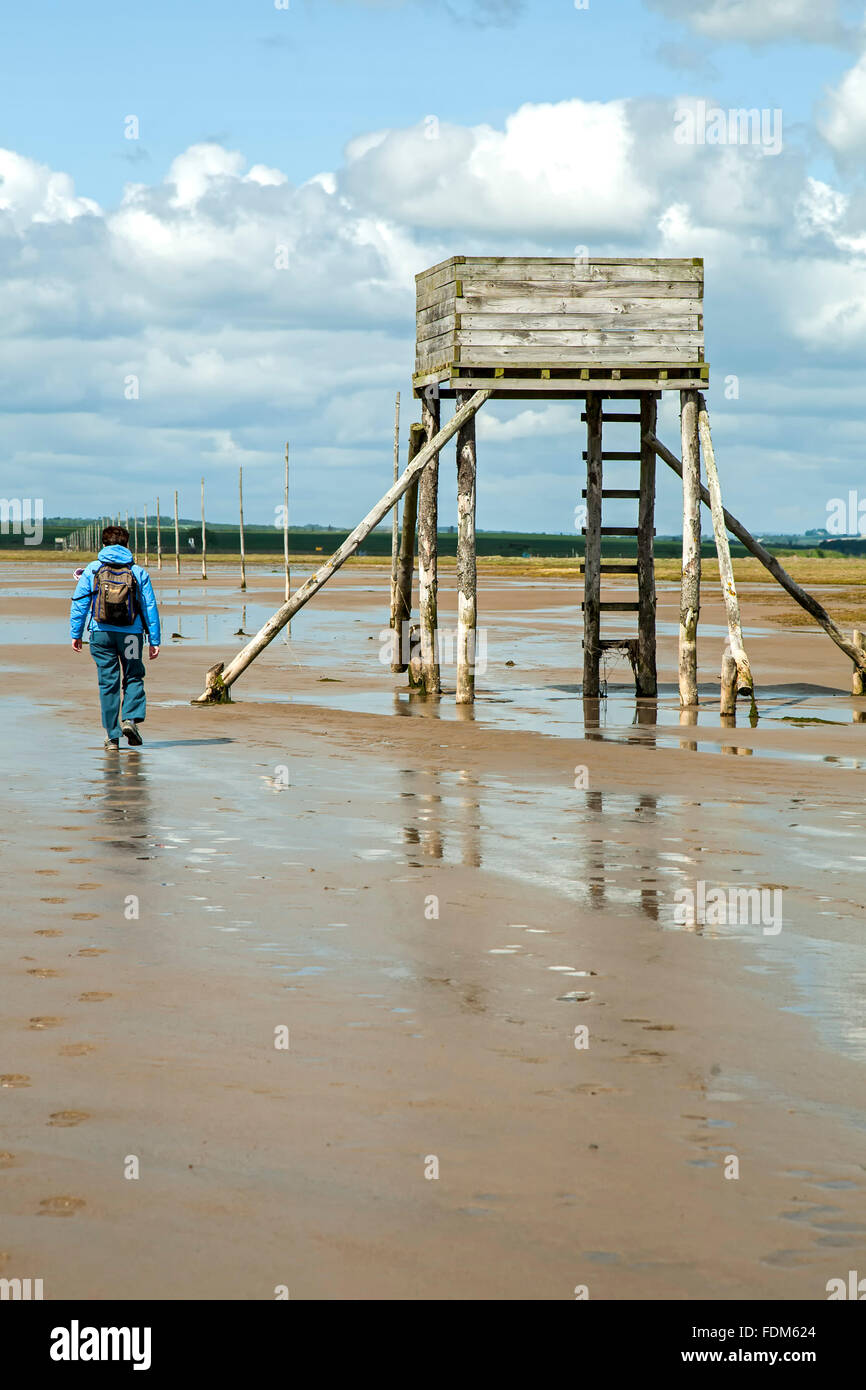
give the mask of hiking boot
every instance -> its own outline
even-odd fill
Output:
[[[106,738],[104,742],[104,749],[107,751],[119,751],[119,740]]]
[[[134,746],[141,745],[143,741],[136,724],[130,720],[122,722],[122,733],[130,746]]]

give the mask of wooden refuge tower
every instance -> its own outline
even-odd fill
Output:
[[[659,392],[674,389],[690,396],[709,380],[703,356],[703,259],[497,258],[456,256],[418,275],[415,392],[423,397],[427,437],[438,427],[438,399],[455,396],[460,404],[481,389],[493,398],[584,400],[587,430],[585,506],[584,615],[584,696],[598,696],[602,653],[615,647],[630,656],[638,695],[656,695],[654,537],[655,451],[645,438],[655,434]],[[627,563],[602,562],[602,536],[635,536],[637,560]],[[629,451],[604,449],[604,423],[634,423],[635,447]],[[632,499],[636,505],[633,525],[604,525],[603,506],[605,499]],[[602,576],[636,576],[637,598],[605,600],[602,596]],[[602,635],[603,615],[634,611],[638,630],[632,638]],[[634,485],[625,489],[604,487],[604,464],[610,461],[634,463]],[[465,535],[457,574],[474,564],[474,535]],[[470,479],[463,477],[460,531],[468,531],[462,515]],[[426,527],[422,509],[418,548],[422,566]],[[470,459],[460,465],[463,475],[474,471],[474,441]],[[422,601],[422,659],[424,654],[425,609]]]
[[[738,693],[754,697],[752,677],[743,642],[728,539],[729,530],[828,634],[854,665],[854,693],[866,689],[866,642],[858,630],[849,641],[818,601],[803,591],[765,548],[723,507],[703,388],[708,379],[703,333],[703,263],[702,259],[454,257],[417,275],[417,340],[414,391],[421,401],[422,421],[412,426],[407,466],[399,476],[396,448],[394,483],[325,563],[300,586],[229,663],[211,666],[198,704],[227,701],[230,687],[299,610],[317,593],[404,497],[401,534],[393,527],[391,624],[396,641],[391,671],[410,671],[410,681],[432,696],[440,692],[437,602],[439,453],[456,435],[458,495],[457,583],[458,587],[457,702],[465,705],[474,699],[476,619],[476,468],[475,415],[487,399],[582,400],[587,429],[585,511],[583,695],[592,699],[602,694],[601,663],[606,650],[619,649],[629,656],[639,697],[657,695],[654,557],[655,459],[662,458],[683,482],[683,554],[679,633],[679,691],[684,721],[692,721],[697,703],[697,631],[700,591],[701,503],[711,508],[729,638],[722,664],[722,715],[733,716]],[[680,391],[682,460],[656,438],[656,417],[661,391]],[[635,558],[625,562],[601,559],[604,536],[635,536]],[[402,639],[411,629],[416,528],[420,656],[406,653]],[[608,499],[635,502],[634,525],[604,525],[603,506]],[[605,613],[635,613],[637,634],[611,637],[601,631]],[[635,425],[634,448],[625,451],[604,448],[605,425]],[[634,576],[635,599],[602,598],[603,577]],[[633,465],[631,487],[604,487],[605,467],[611,461]],[[443,426],[439,416],[442,398],[455,398],[456,410]],[[707,486],[701,483],[701,457],[705,461]]]

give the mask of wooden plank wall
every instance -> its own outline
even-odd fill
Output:
[[[418,340],[416,374],[450,364],[466,368],[671,367],[692,367],[704,361],[703,313],[703,261],[690,259],[639,259],[453,258],[417,277]]]

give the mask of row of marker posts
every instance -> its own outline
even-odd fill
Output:
[[[121,525],[121,513],[113,517],[103,517],[97,522],[88,523],[70,534],[66,539],[67,548],[73,550],[98,551],[101,544],[101,531],[110,524]],[[291,578],[288,531],[289,489],[289,442],[285,446],[285,470],[282,527],[286,601],[291,595]],[[130,534],[134,559],[138,562],[141,548],[145,568],[149,563],[149,517],[145,506],[142,518],[142,546],[139,545],[139,518],[137,513],[133,513],[131,529],[129,512],[125,512],[125,528]],[[239,537],[241,590],[246,591],[246,568],[243,503],[243,466],[239,470]],[[205,478],[201,478],[201,551],[202,579],[207,581],[207,550],[205,504]],[[161,571],[163,563],[162,526],[159,496],[156,500],[156,550],[157,570]],[[180,574],[178,493],[174,491],[174,558],[176,574]]]

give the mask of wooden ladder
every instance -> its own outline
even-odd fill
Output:
[[[582,419],[587,425],[587,448],[583,454],[587,467],[587,486],[581,493],[586,501],[585,558],[581,568],[584,578],[583,696],[596,699],[601,693],[600,663],[604,652],[613,648],[627,653],[634,673],[637,696],[657,695],[655,615],[656,603],[653,555],[654,545],[655,451],[643,442],[645,436],[656,434],[657,394],[645,391],[638,396],[640,410],[627,412],[604,411],[600,394],[588,393]],[[605,423],[637,423],[640,428],[640,451],[603,451],[602,430]],[[602,525],[603,499],[632,499],[638,501],[638,523],[635,527]],[[640,466],[638,489],[603,488],[603,464],[607,462],[637,462]],[[601,578],[603,574],[637,575],[638,600],[601,600]],[[603,638],[600,631],[602,613],[631,612],[638,614],[638,635],[630,638]],[[613,563],[601,561],[603,536],[635,536],[637,540],[637,562]]]

